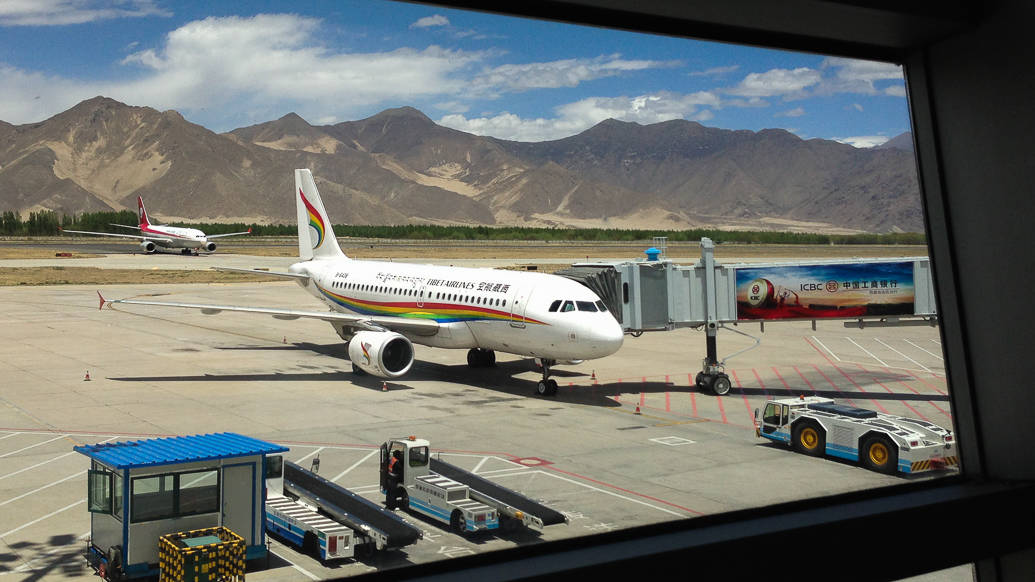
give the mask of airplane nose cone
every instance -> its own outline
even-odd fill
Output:
[[[611,319],[607,322],[594,327],[590,343],[595,349],[595,357],[602,357],[610,355],[616,352],[621,348],[624,338],[623,330],[616,320]]]

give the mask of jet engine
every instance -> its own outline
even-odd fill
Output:
[[[395,332],[381,331],[361,331],[354,335],[348,345],[348,354],[352,363],[363,371],[375,376],[383,378],[398,378],[405,374],[410,368],[414,360],[414,352],[412,344],[405,336]]]
[[[147,253],[152,253],[156,251],[156,246],[154,242],[145,240],[140,243],[141,248]]]
[[[209,252],[214,252],[216,248],[216,244],[212,242],[208,242],[204,245],[204,249]]]

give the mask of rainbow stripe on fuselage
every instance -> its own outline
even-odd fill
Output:
[[[332,292],[319,285],[315,286],[325,298],[349,311],[363,315],[391,316],[404,318],[433,320],[439,323],[448,323],[468,321],[517,321],[528,324],[549,325],[544,322],[488,307],[439,302],[425,300],[420,308],[414,301],[375,301],[356,298]]]

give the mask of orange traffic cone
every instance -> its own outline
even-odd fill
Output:
[[[635,414],[640,416],[641,412],[640,406],[641,405],[637,404],[635,410]]]
[[[84,381],[91,381],[90,375],[88,371],[87,371],[85,375]]]
[[[593,370],[591,375],[591,379],[595,380],[596,379],[595,370]]]
[[[382,390],[383,392],[387,392],[388,390],[387,382],[385,381],[383,381],[382,386]]]
[[[284,344],[288,343],[286,341],[286,336],[284,336],[283,341]]]

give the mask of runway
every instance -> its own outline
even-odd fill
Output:
[[[328,567],[274,542],[270,570],[249,572],[249,579],[304,580],[336,577],[532,543],[900,483],[908,479],[877,474],[845,462],[805,457],[755,437],[752,414],[767,397],[819,393],[847,403],[951,426],[952,418],[937,328],[844,329],[839,322],[768,324],[764,333],[743,324],[737,330],[762,337],[761,345],[726,362],[734,389],[721,398],[691,386],[705,349],[704,333],[688,330],[628,336],[622,350],[608,358],[555,369],[560,389],[556,398],[534,396],[538,373],[530,362],[500,353],[495,368],[468,369],[465,352],[417,347],[417,361],[409,375],[384,387],[380,379],[353,376],[341,341],[327,323],[283,320],[248,314],[215,315],[126,305],[100,310],[93,286],[0,287],[0,374],[4,378],[0,422],[0,579],[93,579],[79,555],[90,528],[85,503],[87,458],[71,451],[74,445],[159,436],[231,431],[290,446],[287,458],[307,467],[318,457],[322,476],[379,502],[375,448],[385,439],[413,434],[428,439],[443,458],[564,511],[571,523],[537,534],[526,532],[465,538],[411,515],[426,537],[404,550]],[[157,296],[173,301],[321,309],[320,303],[290,282],[105,286],[107,298]],[[719,355],[735,353],[754,342],[742,335],[719,331]],[[223,255],[219,264],[267,266],[271,258]]]

